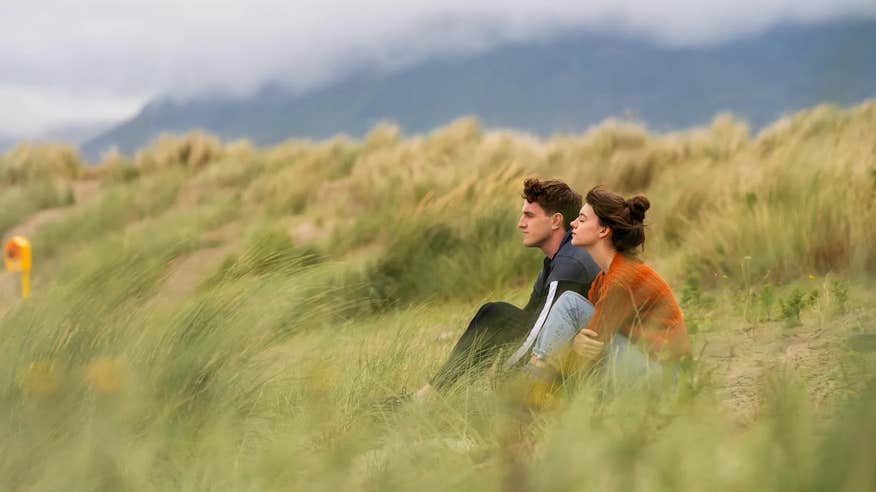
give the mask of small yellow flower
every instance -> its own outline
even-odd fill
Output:
[[[85,373],[85,380],[94,391],[101,394],[110,394],[118,392],[124,385],[126,377],[126,372],[124,366],[119,359],[108,357],[100,357],[93,360],[88,366]]]
[[[813,274],[809,274],[808,277],[811,280],[815,280],[817,277]]]
[[[20,384],[26,395],[37,397],[45,397],[54,394],[60,386],[60,378],[54,363],[50,361],[34,361],[23,372],[20,379]]]

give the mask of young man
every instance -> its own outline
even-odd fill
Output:
[[[446,389],[469,369],[483,369],[502,348],[513,348],[512,355],[502,364],[506,369],[528,359],[528,354],[538,338],[542,327],[553,304],[563,292],[572,291],[585,295],[599,268],[586,251],[571,244],[570,222],[577,217],[583,198],[562,181],[530,178],[524,181],[523,196],[524,200],[520,219],[517,225],[521,232],[524,246],[540,248],[544,254],[543,266],[536,280],[528,303],[522,309],[505,302],[492,302],[481,306],[454,347],[449,357],[429,383],[415,393],[414,398],[423,399],[436,390]]]

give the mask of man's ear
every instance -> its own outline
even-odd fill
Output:
[[[553,231],[560,228],[564,228],[564,216],[559,212],[555,212],[551,217],[551,227]]]

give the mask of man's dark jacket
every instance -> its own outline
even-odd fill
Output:
[[[521,346],[507,362],[505,366],[510,366],[517,362],[530,350],[542,328],[549,312],[553,305],[562,293],[566,291],[574,291],[586,297],[592,282],[600,269],[586,250],[571,244],[571,232],[567,232],[556,254],[551,258],[544,257],[543,267],[536,280],[529,301],[523,309],[527,314],[533,318],[533,324],[528,336]]]
[[[548,313],[563,292],[571,290],[586,296],[591,283],[600,269],[586,251],[571,244],[571,233],[567,233],[553,258],[545,258],[543,267],[537,278],[529,301],[523,309],[505,302],[490,302],[481,306],[456,344],[447,360],[437,372],[430,383],[437,389],[446,388],[469,368],[477,367],[500,347],[518,347],[510,359],[506,360],[505,367],[509,368],[524,358],[534,343],[545,322]]]

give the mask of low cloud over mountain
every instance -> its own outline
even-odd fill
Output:
[[[59,2],[6,1],[0,21],[0,65],[5,73],[0,85],[0,133],[27,136],[59,124],[91,122],[133,114],[141,105],[159,95],[182,99],[212,95],[249,97],[270,81],[295,94],[323,87],[365,69],[386,73],[416,65],[440,55],[473,55],[510,44],[552,39],[559,33],[582,30],[637,37],[671,47],[699,47],[747,37],[785,23],[817,23],[843,18],[875,18],[876,4],[871,0],[746,0],[730,3],[714,0],[609,0],[544,2],[531,0],[437,0],[429,3],[380,0],[364,3],[352,0],[316,1],[255,0],[242,2],[148,0]]]
[[[512,127],[542,134],[579,131],[609,116],[629,116],[642,120],[659,131],[706,123],[718,112],[731,111],[758,126],[783,114],[821,102],[850,104],[876,95],[876,20],[781,27],[750,38],[704,46],[660,45],[643,38],[573,31],[549,40],[512,43],[473,55],[444,56],[392,72],[360,71],[340,82],[299,94],[280,85],[268,85],[252,96],[236,98],[217,96],[184,100],[160,99],[149,104],[135,117],[89,143],[83,148],[91,160],[113,145],[129,153],[165,132],[180,132],[200,127],[228,139],[248,138],[261,145],[276,143],[292,136],[322,138],[342,132],[360,136],[381,119],[398,122],[406,133],[423,132],[466,114],[476,114],[486,125]]]

